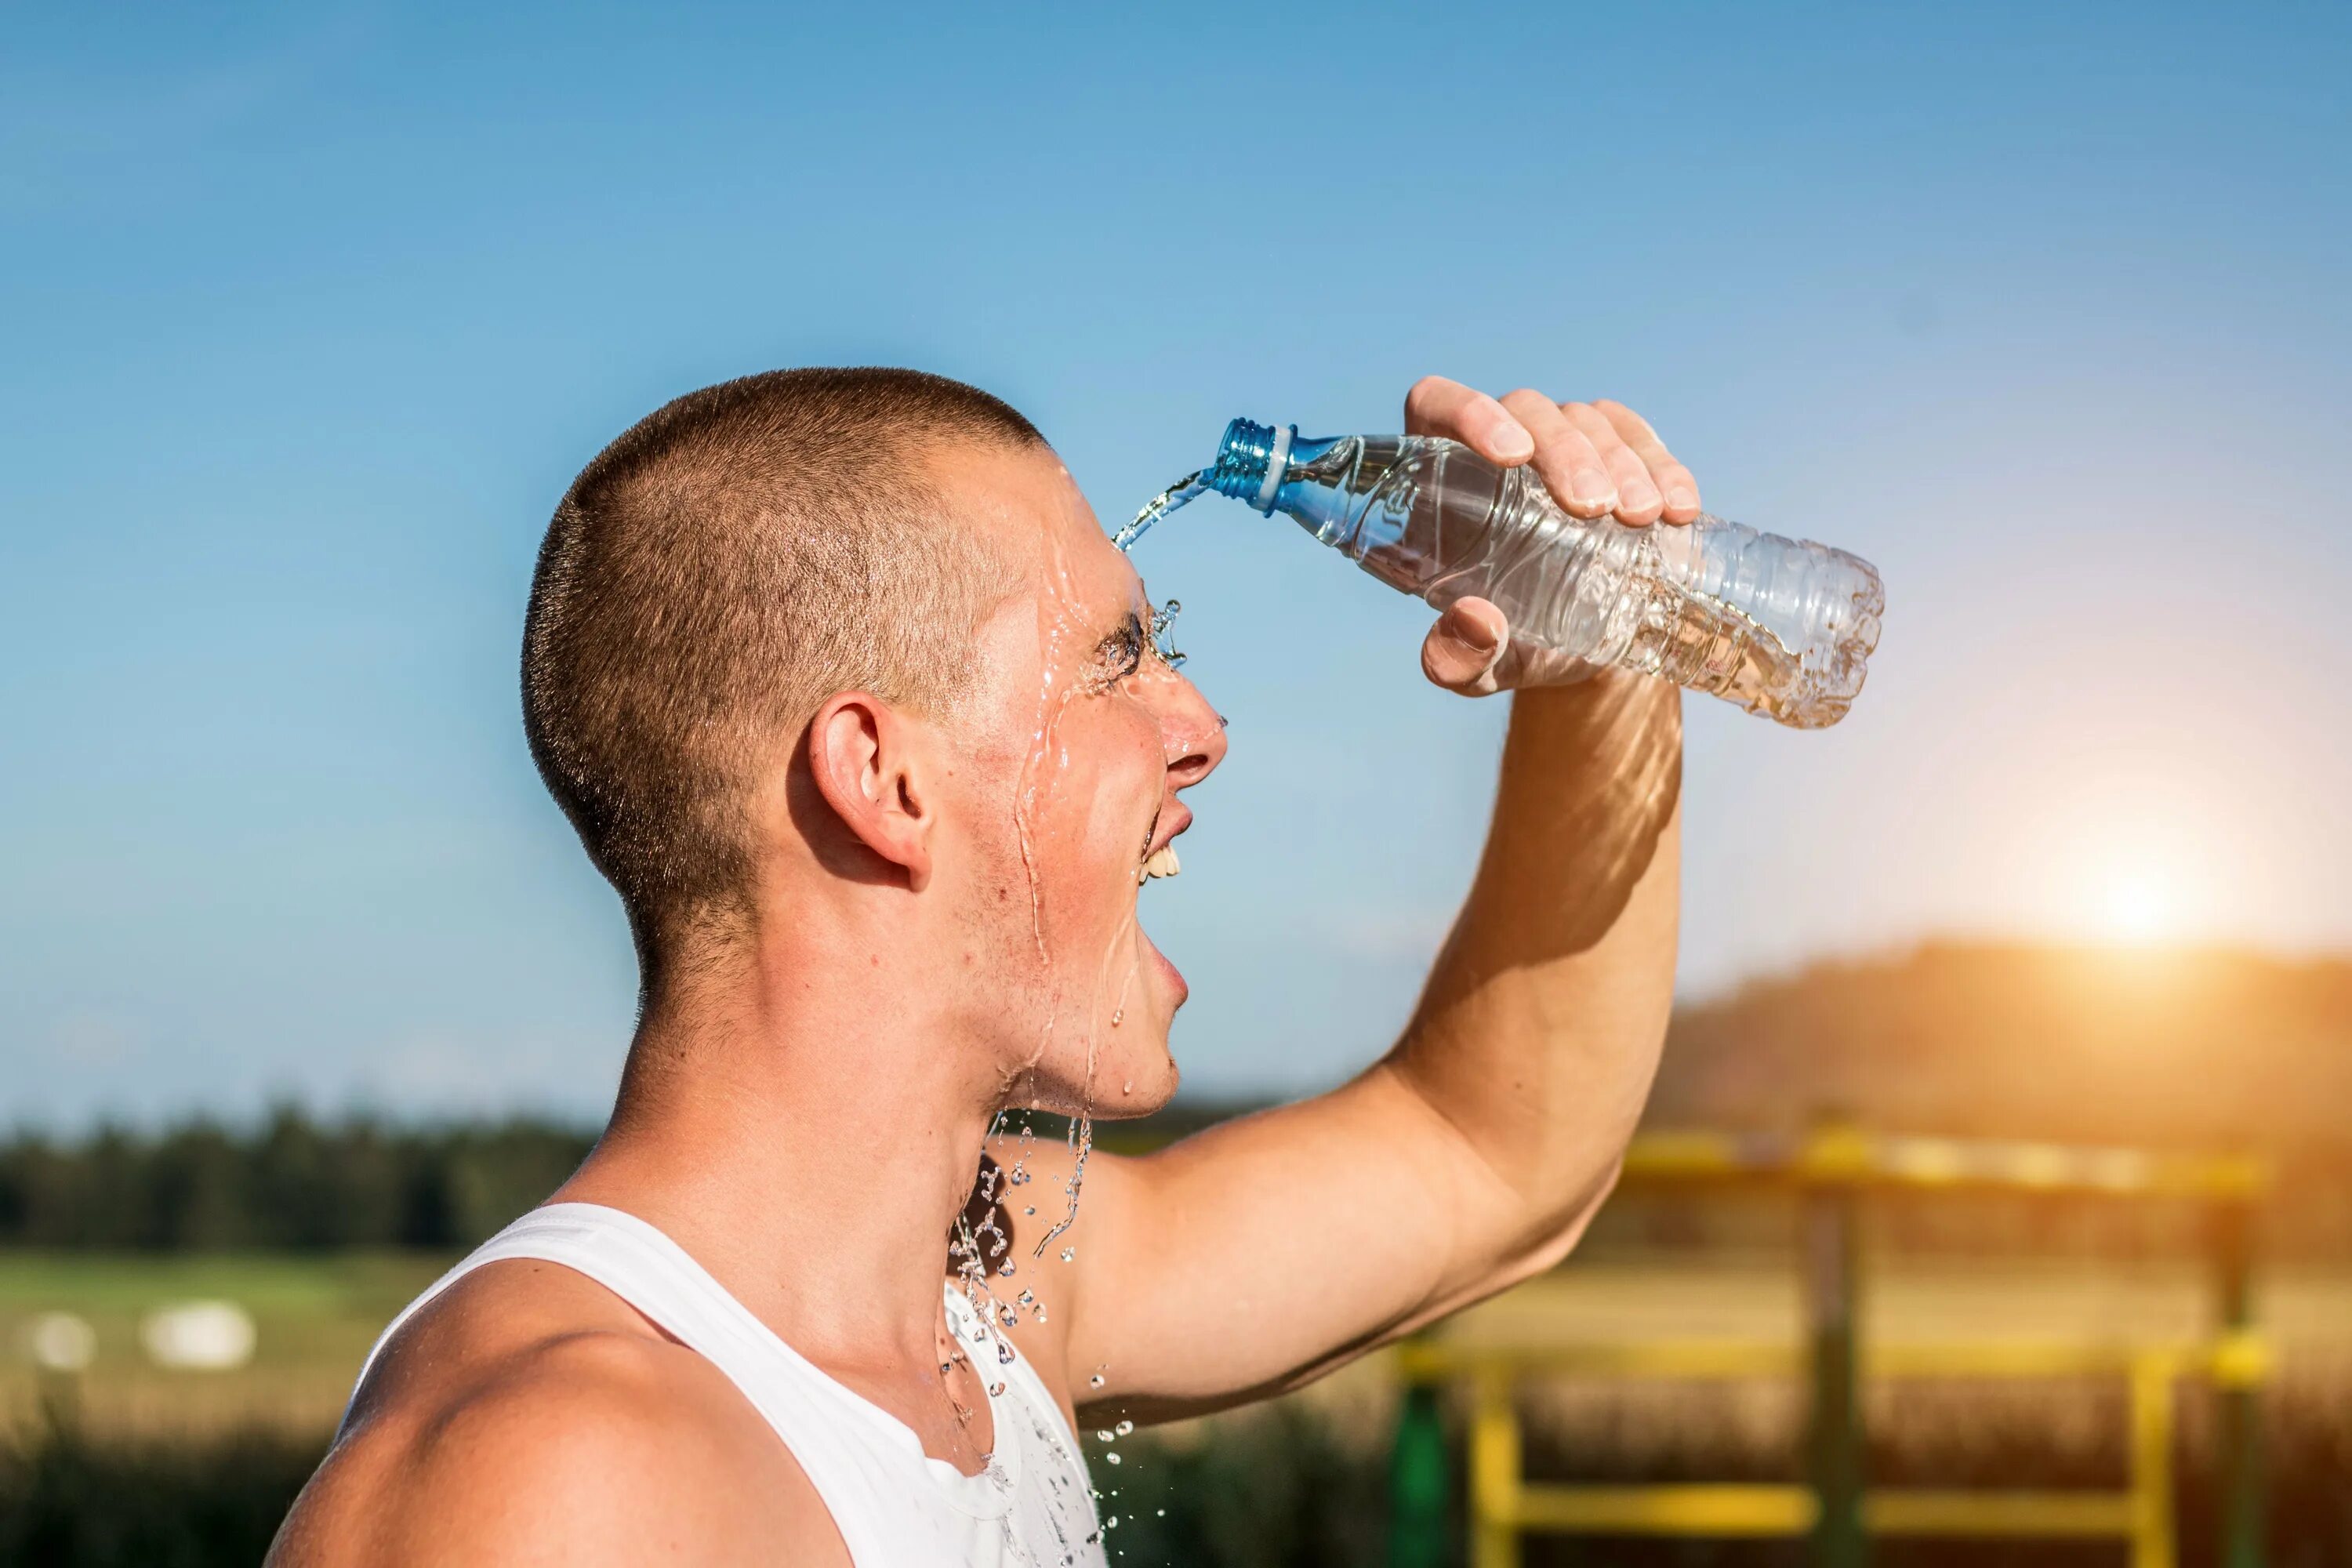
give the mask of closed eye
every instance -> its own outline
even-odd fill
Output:
[[[1099,643],[1096,651],[1096,675],[1100,686],[1108,687],[1126,679],[1139,670],[1149,640],[1139,616],[1131,613],[1118,628]]]

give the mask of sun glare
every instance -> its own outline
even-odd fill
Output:
[[[2112,875],[2102,891],[2100,906],[2101,926],[2110,940],[2136,944],[2159,942],[2176,934],[2179,912],[2174,892],[2161,874],[2150,868],[2136,867]]]

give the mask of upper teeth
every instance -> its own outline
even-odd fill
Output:
[[[1147,879],[1178,876],[1181,871],[1181,865],[1173,844],[1169,844],[1153,852],[1143,864],[1139,875],[1139,884]]]

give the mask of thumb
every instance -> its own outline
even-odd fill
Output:
[[[1468,695],[1488,695],[1499,689],[1493,674],[1508,646],[1508,626],[1501,611],[1490,603],[1475,597],[1459,600],[1444,612],[1424,640],[1421,657],[1426,677],[1438,686]]]

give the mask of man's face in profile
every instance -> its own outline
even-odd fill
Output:
[[[1183,978],[1141,930],[1138,904],[1154,871],[1170,868],[1169,844],[1192,820],[1176,792],[1205,776],[1224,754],[1222,723],[1193,686],[1162,659],[1151,637],[1151,607],[1128,559],[1109,544],[1078,488],[1051,452],[959,447],[937,459],[955,504],[994,538],[1024,581],[979,632],[977,680],[961,724],[960,787],[950,791],[971,873],[957,893],[982,939],[965,997],[973,1022],[1001,1045],[1010,1102],[1113,1116],[1144,1115],[1167,1102],[1179,1077],[1167,1046],[1170,1022],[1187,994]]]

